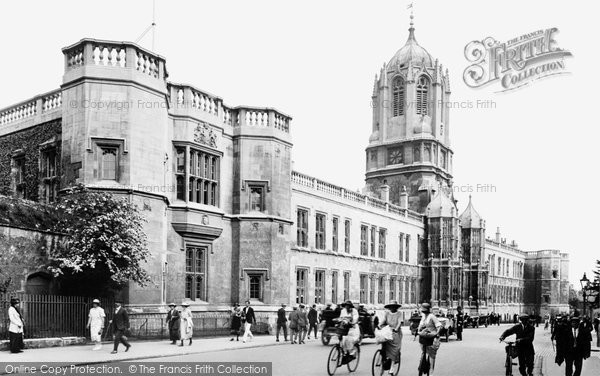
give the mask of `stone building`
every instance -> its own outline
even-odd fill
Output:
[[[400,300],[406,315],[422,301],[431,301],[438,308],[454,308],[461,304],[476,313],[567,310],[568,255],[557,251],[527,252],[497,236],[495,240],[486,237],[485,222],[470,201],[461,215],[452,193],[452,154],[448,111],[443,104],[450,99],[449,73],[417,43],[412,23],[406,44],[383,66],[375,80],[372,133],[366,151],[366,189],[358,193],[291,169],[290,115],[269,107],[230,106],[219,97],[195,87],[169,81],[165,58],[132,43],[85,39],[63,49],[64,73],[61,88],[0,110],[0,193],[33,200],[52,201],[65,188],[76,183],[127,197],[143,209],[152,257],[147,266],[154,283],[146,288],[131,284],[124,292],[128,306],[143,312],[160,311],[166,302],[191,299],[193,311],[222,311],[233,303],[251,299],[259,311],[274,312],[279,303],[334,303],[350,299],[378,308],[391,300]]]

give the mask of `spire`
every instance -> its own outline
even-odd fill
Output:
[[[408,39],[416,42],[414,34],[414,24],[413,19],[414,21],[413,3],[412,3],[407,6],[411,9],[410,20],[409,37]]]
[[[374,98],[377,94],[377,90],[378,84],[377,86],[378,80],[377,74],[375,74],[373,89],[373,93],[372,95]]]

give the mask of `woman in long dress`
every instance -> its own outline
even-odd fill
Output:
[[[95,345],[93,349],[94,351],[102,349],[102,333],[105,325],[106,315],[104,309],[100,307],[100,302],[98,299],[94,299],[92,304],[93,306],[89,311],[87,327],[90,329],[90,335],[91,341],[95,343]]]
[[[402,334],[401,325],[402,323],[401,314],[397,309],[402,306],[396,301],[392,301],[383,307],[389,310],[385,312],[384,319],[380,325],[383,326],[388,325],[392,330],[392,340],[382,344],[383,350],[383,370],[389,370],[390,374],[393,374],[394,367],[391,367],[392,363],[400,364],[401,360],[401,348],[403,335]]]
[[[19,309],[20,301],[18,298],[11,298],[10,305],[11,305],[8,310],[8,313],[10,321],[9,328],[10,350],[11,353],[18,353],[22,352],[24,347],[23,335],[23,330],[24,324],[22,316]]]
[[[189,339],[189,345],[191,346],[192,342],[193,328],[192,313],[190,307],[189,309],[190,304],[188,302],[184,302],[181,304],[183,308],[180,315],[180,336],[181,342],[179,346],[183,346],[184,340]]]
[[[359,341],[360,337],[360,330],[358,325],[358,321],[359,317],[358,312],[354,307],[353,303],[349,299],[344,304],[343,303],[344,307],[341,312],[339,319],[347,323],[350,327],[347,335],[342,337],[342,347],[345,351],[345,353],[352,357],[355,356],[354,351],[355,353],[354,345]]]
[[[235,303],[231,313],[231,331],[232,337],[230,341],[234,340],[233,336],[237,337],[236,338],[236,341],[239,341],[240,330],[241,328],[241,321],[242,313],[238,303]]]
[[[436,316],[431,313],[431,305],[428,303],[423,303],[421,308],[422,316],[418,329],[419,335],[428,336],[437,336],[441,327],[441,323],[439,321]],[[430,358],[430,368],[429,375],[433,375],[433,374],[437,352],[437,348],[431,345],[426,346],[426,351]]]

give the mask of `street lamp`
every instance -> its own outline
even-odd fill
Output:
[[[580,281],[581,287],[582,287],[583,303],[583,315],[585,318],[586,314],[586,308],[587,300],[586,289],[590,281],[589,280],[587,277],[585,271],[582,278]]]

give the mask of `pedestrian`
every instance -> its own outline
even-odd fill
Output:
[[[565,361],[565,376],[580,376],[582,371],[583,360],[590,357],[591,349],[591,344],[592,338],[590,328],[576,316],[570,319],[569,324],[563,325],[558,329],[555,337],[556,341],[556,357],[555,362],[560,366],[563,360]]]
[[[295,344],[299,342],[299,327],[298,323],[299,319],[299,314],[298,307],[294,306],[292,311],[289,316],[290,327],[291,333],[291,344]]]
[[[335,312],[332,307],[332,303],[328,303],[323,311],[321,315],[321,321],[324,321],[325,323],[324,327],[332,327],[334,324],[333,320],[336,316],[335,317]]]
[[[279,342],[279,338],[280,332],[283,328],[284,341],[288,341],[287,325],[286,310],[285,312],[286,304],[281,303],[281,307],[278,311],[278,315],[276,325],[277,325],[276,332],[276,341]]]
[[[298,323],[299,339],[298,344],[305,344],[305,339],[307,334],[308,322],[307,312],[306,312],[304,303],[299,305],[298,314]]]
[[[599,347],[600,347],[600,313],[597,313],[596,317],[595,317],[593,322],[594,324],[594,328],[596,332],[597,339],[597,343],[596,346]]]
[[[442,325],[434,314],[431,313],[431,306],[428,302],[421,305],[421,319],[417,330],[419,337],[419,343],[427,347],[425,349],[430,359],[430,366],[429,375],[433,375],[437,353],[439,346],[439,332],[442,326]]]
[[[96,351],[102,349],[102,333],[104,328],[106,316],[104,309],[100,307],[100,303],[99,299],[94,299],[92,303],[92,307],[89,312],[88,319],[87,327],[90,331],[90,335],[91,341],[95,343],[95,345],[92,350]]]
[[[24,346],[23,335],[24,337],[24,321],[20,311],[20,299],[12,297],[10,302],[10,306],[8,310],[9,322],[10,320],[9,329],[9,347],[11,353],[18,353],[23,352]]]
[[[456,325],[456,331],[457,339],[458,341],[462,341],[463,337],[462,337],[464,325],[464,317],[461,306],[457,306],[457,312],[455,321]]]
[[[544,316],[544,330],[548,330],[549,329],[550,321],[550,316],[547,312]]]
[[[180,314],[180,342],[179,346],[184,346],[184,340],[189,340],[188,344],[190,347],[192,343],[193,331],[193,317],[192,312],[190,308],[190,304],[188,301],[184,301],[180,304],[183,308]]]
[[[250,305],[250,301],[246,300],[244,308],[242,312],[242,317],[244,321],[244,327],[243,342],[245,343],[249,336],[252,340],[254,337],[251,331],[251,326],[256,323],[256,320],[253,308]]]
[[[392,363],[400,364],[401,360],[402,330],[401,329],[402,319],[401,314],[398,310],[401,306],[395,299],[383,307],[389,311],[386,311],[381,326],[389,325],[392,330],[392,340],[382,343],[383,350],[382,355],[382,370],[389,370],[390,375],[393,375],[394,366],[392,368]]]
[[[128,314],[125,308],[122,307],[122,301],[118,300],[115,303],[115,313],[112,322],[114,337],[114,345],[113,349],[112,354],[116,354],[118,349],[119,343],[121,343],[126,347],[125,352],[129,351],[131,346],[126,335],[126,331],[128,331],[130,326]]]
[[[230,332],[232,335],[232,339],[231,337],[230,341],[234,341],[233,335],[236,339],[238,342],[241,329],[242,319],[242,313],[238,303],[235,303],[232,309],[231,314],[231,323]]]
[[[318,325],[318,313],[316,309],[316,304],[313,304],[309,311],[307,316],[309,325],[308,330],[308,337],[306,338],[310,339],[311,330],[312,331],[314,331],[314,339],[318,339],[317,333]]]
[[[343,362],[341,363],[347,363],[356,357],[354,345],[360,340],[360,329],[358,325],[359,316],[357,309],[354,308],[354,304],[348,299],[343,305],[345,307],[341,310],[340,317],[342,324],[348,328],[348,334],[342,337],[341,345],[345,352]]]
[[[173,302],[169,304],[169,311],[167,314],[167,319],[166,319],[169,331],[169,339],[171,340],[171,344],[177,344],[177,342],[180,338],[180,312],[176,308],[176,304]]]
[[[519,366],[519,371],[522,376],[532,376],[534,363],[535,351],[533,344],[535,333],[534,323],[529,320],[527,313],[519,316],[520,323],[519,323],[508,329],[501,335],[500,340],[501,342],[507,337],[514,334],[518,343],[517,350]]]

